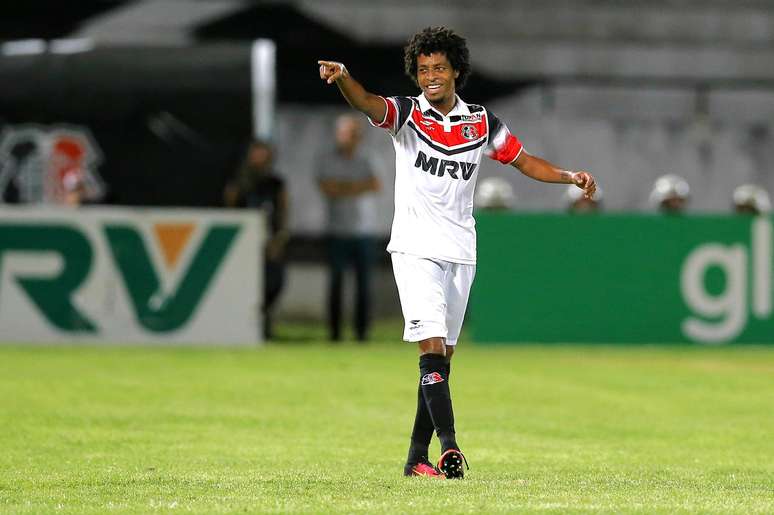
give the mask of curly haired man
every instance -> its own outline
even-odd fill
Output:
[[[590,198],[596,190],[595,180],[589,173],[568,171],[526,152],[521,143],[493,113],[482,106],[464,102],[457,94],[470,74],[469,53],[465,39],[446,27],[425,28],[413,36],[405,49],[405,71],[422,92],[416,97],[385,97],[367,92],[349,73],[343,63],[318,60],[320,77],[329,84],[336,83],[347,102],[368,117],[372,125],[385,129],[392,137],[396,155],[395,211],[388,251],[391,257],[405,323],[403,340],[418,343],[420,370],[416,412],[408,457],[404,470],[405,475],[463,478],[466,461],[457,442],[449,384],[450,364],[460,333],[476,265],[476,237],[473,214],[473,198],[479,164],[484,155],[505,164],[538,181],[577,185]],[[429,459],[429,446],[434,430],[440,440],[441,454],[435,465]]]

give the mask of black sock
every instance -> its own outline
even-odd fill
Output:
[[[418,385],[417,407],[407,462],[411,464],[428,461],[428,450],[434,429],[434,426],[423,395],[421,385]]]
[[[420,386],[418,390],[417,408],[412,432],[410,445],[407,462],[413,464],[421,462],[428,461],[428,450],[434,429],[433,423],[424,400]]]
[[[408,456],[407,463],[414,464],[421,462],[429,461],[428,454],[429,445],[431,441],[434,430],[434,426],[432,420],[422,393],[421,383],[418,387],[417,407]],[[447,362],[445,368],[447,381],[449,380],[450,374],[450,362]],[[452,421],[453,419],[453,410],[452,412]]]
[[[447,382],[450,382],[451,362],[447,360],[446,365],[446,374]],[[454,429],[454,417],[453,406],[450,400],[449,410],[450,408],[451,424],[453,431]],[[459,449],[457,445],[456,440],[452,448]],[[443,450],[444,451],[448,449],[448,447],[444,447]],[[449,384],[450,389],[450,383]]]
[[[420,357],[420,387],[436,432],[441,443],[442,453],[451,448],[458,448],[455,436],[453,412],[448,381],[447,364],[444,356],[437,354],[425,354]]]

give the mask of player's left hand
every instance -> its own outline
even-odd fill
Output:
[[[594,194],[596,191],[596,182],[594,178],[590,173],[586,172],[578,172],[574,174],[572,179],[575,185],[583,190],[585,194],[585,198],[592,199]]]

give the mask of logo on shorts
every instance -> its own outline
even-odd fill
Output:
[[[417,326],[420,322],[420,320],[410,320],[410,322],[412,325],[413,326]]]
[[[430,385],[442,382],[444,381],[443,377],[437,372],[435,372],[424,375],[421,380],[421,385]]]

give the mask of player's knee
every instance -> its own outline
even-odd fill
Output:
[[[419,344],[420,354],[438,354],[444,356],[446,355],[446,350],[445,339],[438,337],[433,337],[420,341]]]
[[[455,348],[454,346],[446,345],[445,347],[445,351],[446,361],[449,362],[454,354]]]

